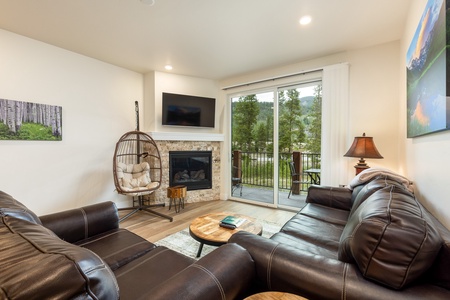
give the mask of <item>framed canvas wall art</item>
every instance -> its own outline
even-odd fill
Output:
[[[37,140],[60,141],[62,140],[62,106],[57,106],[5,99],[0,99],[0,140]]]
[[[450,98],[449,73],[450,69],[447,65],[449,61],[449,36],[447,16],[447,3],[443,0],[429,0],[426,6],[407,53],[406,63],[407,75],[407,137],[410,138],[444,130],[450,129]]]

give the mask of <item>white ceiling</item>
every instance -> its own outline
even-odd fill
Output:
[[[172,64],[174,73],[213,79],[222,79],[259,70],[285,65],[349,50],[371,46],[400,39],[402,34],[411,0],[175,0],[156,0],[153,6],[144,5],[138,0],[0,0],[0,28],[119,66],[142,73],[154,70],[163,72],[165,64]],[[303,27],[299,25],[298,19],[306,13],[314,18],[309,26]]]

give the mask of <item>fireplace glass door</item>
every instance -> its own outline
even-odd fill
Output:
[[[211,159],[212,155],[212,151],[169,151],[169,185],[171,186],[183,185],[187,186],[187,190],[212,189],[212,163]]]

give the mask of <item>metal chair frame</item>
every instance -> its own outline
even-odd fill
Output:
[[[234,166],[232,168],[232,196],[239,187],[240,189],[240,196],[242,196],[242,190],[243,186],[242,181],[242,174],[239,169],[238,167]]]
[[[300,178],[300,174],[296,172],[294,163],[293,161],[289,162],[289,166],[292,180],[290,190],[288,196],[289,199],[292,192],[294,185],[297,185],[300,189],[300,185],[302,182],[297,178]]]

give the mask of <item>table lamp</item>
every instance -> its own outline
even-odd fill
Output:
[[[360,158],[359,162],[354,166],[356,170],[356,176],[365,169],[369,168],[364,159],[367,158],[382,159],[383,157],[378,151],[375,145],[372,137],[367,137],[364,132],[363,135],[358,137],[355,137],[353,143],[350,148],[344,156],[347,157],[355,157]]]

